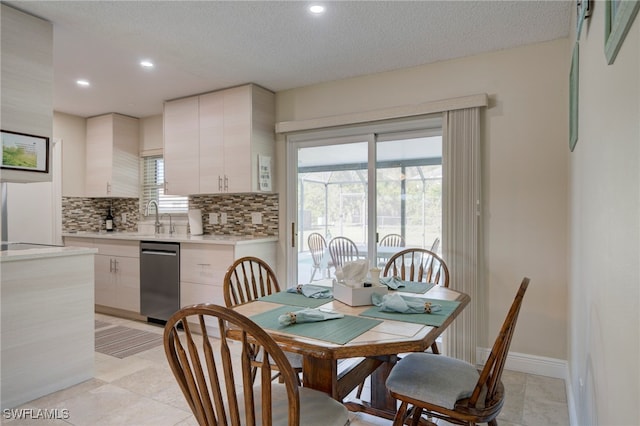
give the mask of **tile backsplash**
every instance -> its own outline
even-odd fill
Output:
[[[247,194],[203,195],[189,196],[189,209],[201,209],[203,217],[203,230],[205,234],[244,236],[278,236],[278,194],[251,193]],[[63,232],[78,231],[105,231],[104,221],[110,205],[113,213],[115,229],[119,231],[134,232],[138,231],[138,222],[141,218],[140,211],[140,203],[138,199],[118,198],[104,198],[62,197],[62,224]],[[252,213],[258,213],[261,217],[261,224],[252,224]],[[209,213],[214,213],[218,220],[218,224],[211,224],[209,220]],[[222,214],[226,214],[227,224],[221,224],[220,220]],[[126,217],[126,222],[121,221],[123,212]],[[185,214],[182,220],[187,220]]]

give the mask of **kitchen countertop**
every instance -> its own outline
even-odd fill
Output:
[[[11,244],[20,244],[24,246],[29,245],[22,243],[8,243],[8,247],[0,252],[0,262],[27,260],[39,258],[44,258],[66,256],[73,256],[81,254],[90,254],[97,253],[97,249],[86,248],[82,247],[46,246],[48,245],[35,245],[31,248],[25,247],[16,247],[16,249],[12,249]]]
[[[219,235],[207,235],[193,236],[189,234],[145,234],[137,232],[114,232],[110,233],[104,232],[93,232],[82,231],[78,232],[68,232],[61,234],[64,237],[120,240],[141,241],[173,242],[182,243],[216,244],[231,245],[235,245],[255,243],[277,242],[279,237],[263,237],[241,236]]]

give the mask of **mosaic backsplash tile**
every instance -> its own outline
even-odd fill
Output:
[[[205,234],[244,236],[278,236],[278,194],[253,194],[198,195],[189,197],[189,209],[201,209],[203,217],[203,230]],[[105,217],[111,205],[115,229],[119,231],[136,232],[140,218],[140,207],[138,199],[120,198],[102,198],[62,197],[62,224],[63,232],[80,231],[105,231]],[[222,212],[227,214],[227,223],[213,225],[209,223],[209,213],[216,213],[219,220]],[[262,224],[252,224],[252,213],[261,213]],[[126,217],[126,222],[122,222],[122,212]]]
[[[254,193],[250,194],[233,194],[193,196],[189,196],[189,209],[201,209],[203,216],[203,230],[205,234],[228,235],[241,236],[245,235],[258,236],[278,236],[278,194],[265,194]],[[222,213],[227,213],[227,224],[221,224],[213,225],[209,223],[209,213],[217,213],[219,219]],[[252,224],[251,213],[262,213],[262,224]]]

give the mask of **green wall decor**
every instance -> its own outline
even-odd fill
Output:
[[[576,41],[573,51],[572,58],[569,80],[569,145],[571,152],[573,152],[578,139],[578,95],[579,83],[578,85],[579,77],[578,73],[579,67],[579,43]]]
[[[640,8],[640,0],[606,0],[605,5],[605,55],[610,66],[614,61],[627,33],[629,30],[637,13]]]

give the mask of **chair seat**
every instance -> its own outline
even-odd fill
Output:
[[[411,353],[400,360],[393,368],[386,382],[386,386],[391,392],[401,395],[405,395],[418,400],[427,401],[445,408],[453,409],[457,401],[471,396],[479,378],[479,373],[474,366],[466,362],[456,359],[428,353]]]
[[[327,395],[326,393],[308,388],[299,387],[300,403],[300,426],[343,426],[349,424],[348,410],[343,404]],[[286,426],[289,407],[287,399],[285,386],[281,384],[273,383],[273,401],[272,399],[273,426],[281,425]],[[260,405],[257,403],[256,418],[261,420]],[[258,385],[255,389],[256,401],[260,398],[260,390]]]

